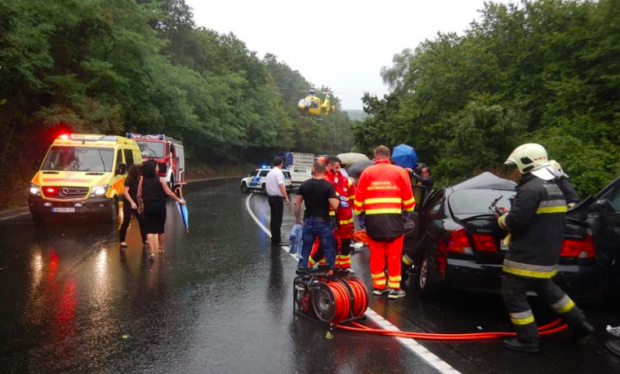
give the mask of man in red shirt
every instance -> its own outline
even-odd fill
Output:
[[[388,297],[392,299],[400,298],[405,296],[405,292],[400,289],[401,275],[401,258],[404,234],[404,221],[402,217],[402,212],[412,212],[415,205],[410,179],[406,170],[398,166],[389,163],[390,151],[387,146],[379,146],[374,151],[375,164],[367,168],[361,175],[356,192],[354,208],[362,226],[365,226],[369,238],[370,256],[370,269],[374,287],[373,295],[381,295],[389,291]],[[386,282],[385,266],[387,261],[388,277]]]

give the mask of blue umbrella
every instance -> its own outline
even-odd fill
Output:
[[[392,156],[391,156],[393,163],[404,168],[414,168],[417,164],[418,158],[414,148],[403,143],[393,148]]]
[[[181,204],[177,202],[176,204],[179,212],[183,220],[187,234],[189,231],[188,210],[186,204]],[[179,195],[181,200],[185,201],[182,195],[182,192],[180,188],[177,188],[175,192]]]

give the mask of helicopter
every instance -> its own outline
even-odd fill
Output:
[[[298,109],[302,114],[306,114],[314,116],[320,116],[322,110],[324,110],[325,116],[329,115],[330,110],[335,113],[336,109],[336,105],[330,105],[330,98],[332,94],[331,92],[319,92],[325,94],[325,101],[322,101],[317,95],[317,90],[310,90],[305,98],[300,100],[297,105]]]

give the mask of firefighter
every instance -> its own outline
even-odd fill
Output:
[[[389,291],[388,298],[393,299],[404,297],[406,293],[400,288],[401,278],[401,256],[403,244],[404,224],[401,211],[409,212],[413,211],[415,204],[409,176],[406,170],[398,166],[390,164],[389,157],[391,152],[387,146],[379,146],[374,151],[375,164],[367,168],[361,175],[356,193],[354,208],[362,227],[366,226],[370,250],[370,267],[374,295],[381,295]],[[385,272],[386,258],[388,275],[387,282]]]
[[[556,160],[551,160],[550,163],[557,173],[556,174],[556,183],[563,193],[569,209],[573,208],[579,201],[577,193],[571,183],[568,175],[563,170],[560,164]]]
[[[355,187],[348,178],[344,176],[340,170],[340,166],[341,162],[339,157],[329,157],[327,167],[330,173],[329,177],[336,190],[339,199],[344,202],[335,212],[337,226],[334,233],[339,249],[336,261],[336,265],[342,269],[351,269],[351,252],[350,247],[352,234],[354,229],[352,204],[355,197]]]
[[[518,337],[504,340],[503,346],[509,349],[535,353],[539,352],[538,331],[527,297],[527,292],[531,290],[536,291],[537,295],[554,309],[573,329],[573,340],[578,340],[592,332],[593,328],[585,319],[584,314],[575,304],[553,281],[552,277],[556,274],[565,231],[566,202],[562,193],[555,181],[556,174],[548,162],[546,149],[539,144],[529,143],[516,148],[504,164],[516,166],[522,175],[512,207],[507,213],[497,219],[501,228],[510,232],[511,241],[503,265],[504,276],[502,284],[502,295]]]
[[[351,274],[351,252],[350,247],[354,226],[352,205],[355,198],[355,187],[348,178],[343,175],[340,169],[341,160],[338,157],[333,156],[326,158],[327,170],[324,178],[334,185],[338,198],[342,202],[338,210],[330,209],[330,218],[333,223],[335,243],[335,248],[337,248],[336,267],[343,269],[347,269]],[[317,263],[324,264],[324,254],[322,249],[316,242],[309,263],[311,267]]]

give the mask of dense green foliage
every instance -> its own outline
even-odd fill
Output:
[[[382,99],[365,95],[365,111],[372,116],[354,127],[357,148],[369,152],[378,144],[395,145],[404,142],[415,147],[422,161],[435,167],[434,174],[443,183],[452,183],[471,177],[475,171],[498,168],[514,148],[522,143],[537,142],[545,145],[551,158],[558,160],[570,175],[582,197],[595,192],[620,174],[620,31],[620,0],[583,1],[540,0],[511,5],[486,4],[479,22],[473,22],[464,35],[442,34],[394,57],[393,66],[383,69],[382,78],[393,90]]]
[[[285,150],[337,153],[349,151],[353,143],[350,119],[343,113],[332,114],[320,121],[302,116],[296,111],[296,103],[312,85],[299,73],[269,54],[262,60],[233,34],[223,35],[211,30],[194,26],[192,12],[182,0],[0,0],[0,169],[27,182],[32,175],[32,162],[43,155],[54,136],[66,129],[78,132],[122,134],[128,131],[143,133],[163,133],[185,141],[190,161],[210,164],[269,161],[276,151]]]

